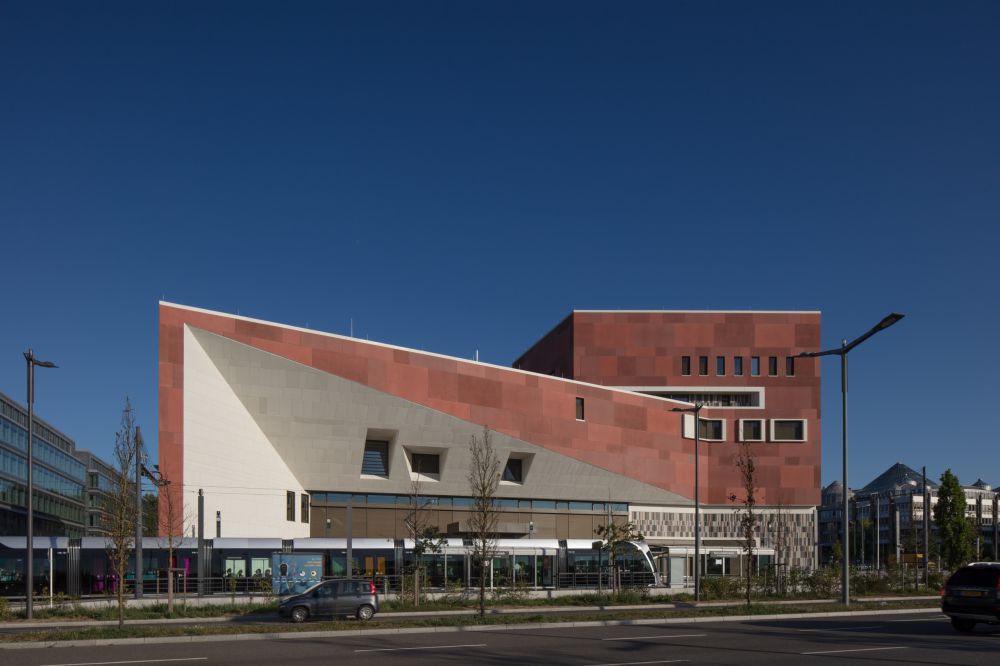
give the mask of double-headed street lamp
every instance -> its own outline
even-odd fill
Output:
[[[34,391],[34,370],[35,366],[50,368],[58,367],[53,363],[48,361],[41,361],[35,358],[31,348],[24,355],[27,365],[27,384],[28,424],[26,497],[27,521],[26,548],[26,617],[29,621],[33,616],[33,481],[33,413]]]
[[[696,403],[692,408],[672,408],[672,412],[685,412],[694,414],[695,462],[695,472],[694,495],[695,505],[694,528],[695,555],[694,560],[694,570],[695,602],[700,601],[700,509],[699,486],[699,455],[700,433],[700,412],[705,405]]]
[[[849,550],[849,534],[847,524],[849,487],[848,482],[848,464],[847,407],[848,373],[847,356],[850,351],[875,334],[891,326],[901,320],[905,315],[897,313],[891,313],[863,335],[850,342],[842,340],[841,347],[818,352],[801,352],[798,357],[817,357],[831,355],[838,355],[841,360],[842,406],[843,486],[843,515],[845,519],[842,524],[842,552],[846,554]],[[843,605],[849,605],[849,558],[845,555],[842,559],[842,601]]]

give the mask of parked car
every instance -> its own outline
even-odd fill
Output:
[[[952,574],[942,589],[942,611],[951,618],[951,623],[956,630],[962,632],[971,632],[977,623],[1000,624],[1000,562],[976,562],[960,568]]]
[[[311,616],[321,615],[344,616],[353,616],[361,620],[370,620],[379,609],[377,592],[373,582],[369,580],[340,579],[321,582],[299,594],[283,599],[279,604],[278,610],[281,617],[290,617],[295,623],[303,622]]]

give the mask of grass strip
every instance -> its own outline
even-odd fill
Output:
[[[571,615],[545,615],[530,612],[501,616],[467,616],[394,620],[390,623],[392,628],[426,628],[452,626],[518,625],[523,624],[650,619],[716,617],[731,615],[773,615],[817,612],[824,613],[843,611],[885,610],[888,604],[884,602],[859,602],[848,607],[838,604],[804,605],[781,605],[761,604],[662,611],[655,610],[590,613],[575,613]],[[81,640],[102,640],[128,638],[171,637],[246,634],[358,630],[385,628],[387,623],[374,622],[364,623],[348,620],[334,620],[301,624],[281,623],[249,625],[165,626],[93,627],[78,629],[41,630],[0,635],[0,643]],[[927,608],[927,602],[908,601],[891,604],[893,608]]]

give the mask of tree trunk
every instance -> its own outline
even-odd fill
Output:
[[[414,568],[413,581],[413,603],[414,607],[419,607],[420,589],[420,583],[419,578],[420,570],[419,566]]]
[[[479,594],[479,614],[481,618],[485,616],[485,579],[486,575],[484,561],[481,565],[480,585]]]
[[[118,616],[118,621],[119,629],[122,629],[124,624],[124,575],[119,576],[117,588]],[[124,566],[120,569],[124,572]]]
[[[174,595],[173,572],[173,568],[168,565],[167,574],[167,581],[168,585],[167,596],[167,611],[168,617],[172,616],[174,605]]]

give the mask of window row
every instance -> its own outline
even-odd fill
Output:
[[[444,450],[434,451],[428,448],[421,452],[410,450],[404,446],[411,479],[422,481],[440,481]],[[370,439],[366,441],[362,459],[361,474],[368,477],[388,478],[390,473],[389,458],[389,441]],[[501,473],[501,482],[508,483],[523,484],[527,469],[529,455],[516,453],[509,456]]]
[[[735,442],[763,442],[768,441],[774,443],[807,441],[807,419],[736,419],[737,430]],[[716,442],[727,441],[727,421],[723,419],[699,418],[698,438],[702,440]],[[683,438],[694,439],[694,416],[686,413],[683,417]]]
[[[83,501],[83,488],[82,484],[77,483],[36,464],[33,464],[33,483],[38,487],[74,499]],[[26,481],[27,475],[27,460],[16,454],[6,449],[0,449],[0,472],[8,475],[19,481]]]
[[[727,356],[715,356],[715,376],[727,376]],[[767,376],[779,376],[779,356],[767,356]],[[732,359],[732,376],[744,376],[744,357],[735,355]],[[708,377],[710,356],[698,356],[698,375]],[[750,356],[750,376],[761,376],[761,356]],[[686,376],[692,375],[692,356],[681,356],[681,375]],[[785,376],[795,376],[795,356],[785,356],[784,361]]]
[[[627,503],[616,503],[503,498],[494,498],[494,505],[499,508],[510,508],[544,510],[573,510],[606,512],[610,509],[614,513],[628,513]],[[350,502],[354,505],[388,505],[407,506],[413,503],[412,495],[372,494],[364,494],[313,492],[311,496],[313,503],[345,503]],[[433,506],[472,507],[474,502],[471,497],[420,496],[421,501]]]
[[[33,455],[35,459],[82,481],[86,480],[86,467],[83,463],[39,437],[36,428],[36,433],[33,439]],[[15,423],[6,419],[0,419],[0,441],[26,454],[28,446],[28,438],[27,429],[21,427]]]

